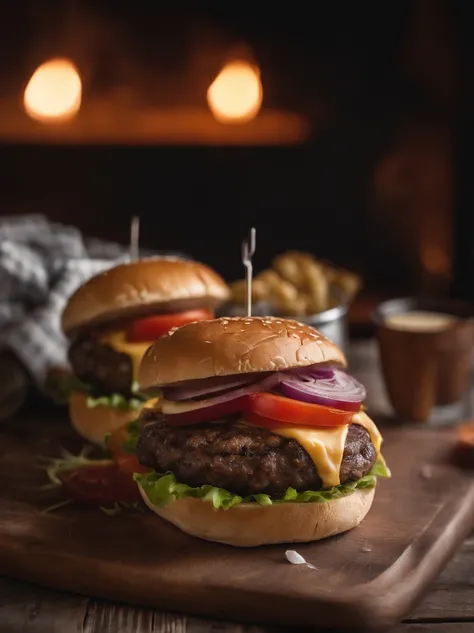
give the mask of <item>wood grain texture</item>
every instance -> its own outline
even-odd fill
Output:
[[[15,484],[1,492],[0,518],[10,526],[10,538],[26,541],[33,558],[42,547],[45,526],[53,526],[54,538],[67,536],[74,550],[84,540],[88,542],[87,562],[97,574],[102,568],[94,558],[100,544],[94,542],[94,533],[103,534],[105,540],[111,541],[105,548],[106,559],[113,560],[114,536],[116,520],[91,512],[82,513],[72,508],[47,517],[40,513],[51,501],[47,493],[39,492],[36,487],[42,474],[25,467],[25,460],[34,453],[55,455],[59,444],[74,450],[79,447],[70,434],[67,423],[54,412],[37,420],[18,420],[0,434],[0,479],[11,478]],[[439,464],[439,454],[432,454],[430,466],[422,456],[424,441],[433,431],[426,427],[419,430],[409,441],[399,433],[401,428],[394,427],[391,431],[384,431],[387,447],[394,440],[393,455],[388,456],[395,476],[391,482],[382,482],[377,495],[378,515],[373,511],[365,524],[351,535],[361,547],[369,543],[373,552],[359,552],[351,559],[345,536],[317,547],[314,554],[304,554],[321,567],[321,557],[335,564],[334,557],[324,552],[336,544],[337,581],[348,586],[353,578],[376,578],[384,564],[377,547],[366,536],[379,529],[385,540],[394,548],[393,561],[407,532],[420,534],[420,528],[411,524],[422,516],[439,517],[440,493],[450,498],[460,497],[458,482],[446,485],[446,464]],[[275,633],[295,628],[235,623],[230,612],[220,614],[223,620],[169,613],[173,606],[164,599],[158,609],[130,606],[37,587],[28,583],[0,578],[0,633],[23,631],[29,633],[84,631],[176,632]],[[397,626],[391,633],[474,633],[474,607],[472,587],[474,583],[474,538],[469,538],[405,623]],[[370,413],[379,419],[391,417],[377,363],[377,347],[372,343],[352,347],[351,369],[368,388]],[[290,580],[301,578],[312,589],[314,575],[280,562],[274,574],[276,559],[270,557],[272,577],[290,576]],[[130,533],[136,533],[137,521],[143,521],[143,517],[126,517],[124,530],[133,553],[142,546],[130,540]],[[190,556],[194,549],[171,530],[170,547],[180,546],[179,555]],[[212,577],[213,566],[204,558],[195,555],[190,558],[204,567],[200,580],[204,584]],[[144,531],[145,537],[159,541],[154,517]],[[444,443],[450,431],[441,431],[436,442],[437,450],[446,451]],[[240,564],[236,575],[245,582],[253,581],[258,571],[245,575]],[[473,411],[474,389],[463,404],[467,416]],[[404,510],[383,529],[383,521],[396,515],[394,510],[400,499]],[[25,511],[27,519],[39,520],[40,531],[34,530],[25,523]],[[123,574],[123,564],[129,555],[126,551],[116,567]],[[398,495],[393,487],[399,478],[399,470],[402,481]],[[75,518],[80,518],[80,530],[71,529]],[[283,582],[286,592],[293,592],[292,582]],[[158,554],[153,552],[147,564],[152,565]],[[419,541],[422,553],[426,543],[421,537]],[[313,545],[296,548],[310,552]],[[263,558],[268,562],[267,548],[263,548]],[[229,559],[224,553],[223,559],[229,570]],[[24,458],[18,460],[18,446]],[[435,521],[430,524],[439,531]],[[44,566],[51,561],[46,556]],[[7,507],[8,517],[2,514]]]
[[[116,633],[124,633],[129,631],[133,631],[139,633],[151,633],[155,630],[154,625],[154,614],[153,610],[130,606],[124,606],[94,601],[90,601],[86,609],[84,617],[83,633],[102,633],[105,631],[116,631]],[[157,629],[165,633],[181,633],[182,629],[171,626],[166,626],[167,621],[165,616]]]
[[[79,633],[89,633],[96,631],[103,633],[289,633],[293,628],[285,627],[248,625],[154,611],[149,609],[103,602],[41,588],[22,582],[0,578],[0,633],[41,633],[61,631]],[[390,633],[471,633],[474,629],[474,614],[471,622],[449,622],[443,619],[426,622],[407,621],[390,630]],[[325,633],[324,629],[311,629],[316,633]]]
[[[59,445],[71,441],[67,424],[54,425],[43,420],[36,433],[23,434],[19,423],[15,433],[4,433],[0,440],[0,477],[8,484],[0,494],[0,570],[8,575],[91,596],[168,610],[235,620],[290,625],[337,625],[365,631],[394,623],[406,615],[469,530],[474,518],[474,488],[472,478],[448,462],[454,438],[450,431],[411,429],[386,429],[386,457],[393,467],[394,478],[381,482],[372,511],[359,529],[318,543],[298,545],[298,549],[318,570],[289,565],[284,557],[285,546],[240,550],[191,538],[152,515],[124,515],[114,519],[92,509],[69,507],[50,515],[41,513],[47,502],[35,488],[43,474],[31,467],[35,454],[58,451]],[[141,610],[114,610],[114,618],[120,627],[153,630],[152,618]],[[111,616],[106,610],[89,605],[85,620],[89,632],[103,630]]]
[[[414,623],[402,624],[394,629],[391,629],[389,633],[473,633],[474,629],[474,623],[470,622],[445,622],[435,623],[432,622],[428,623]]]
[[[112,633],[126,631],[132,633],[179,633],[286,633],[289,628],[240,624],[159,612],[154,610],[94,600],[75,595],[42,588],[28,583],[0,577],[0,633],[39,633],[60,631],[80,633],[98,630],[102,633]],[[472,633],[474,629],[473,573],[474,567],[474,538],[468,538],[458,553],[448,565],[420,605],[403,623],[392,629],[390,633]],[[459,619],[470,620],[470,622],[450,621]]]
[[[189,617],[187,620],[185,633],[285,633],[288,629],[278,627],[262,626],[247,624],[232,623],[195,617]]]
[[[413,619],[423,620],[440,619],[449,620],[474,619],[474,536],[470,536],[464,543],[462,547],[451,562],[446,568],[430,592],[412,614]]]
[[[8,633],[18,631],[24,633],[76,633],[83,630],[84,620],[89,598],[52,591],[38,586],[23,583],[9,579],[0,578],[0,633]]]

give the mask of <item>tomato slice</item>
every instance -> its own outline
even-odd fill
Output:
[[[351,422],[354,413],[331,408],[316,404],[303,402],[267,392],[260,392],[248,396],[249,400],[249,407],[251,414],[274,421],[303,426],[336,426],[348,424]]]
[[[219,420],[219,419],[232,414],[246,410],[249,402],[247,394],[229,401],[205,407],[198,408],[190,411],[174,414],[165,414],[166,421],[169,425],[180,426],[184,426]]]
[[[264,417],[254,413],[251,411],[247,411],[245,414],[245,420],[252,423],[253,425],[267,428],[271,430],[282,427],[282,423],[272,419]]]
[[[111,461],[102,461],[92,465],[82,466],[72,470],[65,471],[59,475],[62,483],[69,496],[74,500],[83,504],[100,506],[111,505],[116,502],[133,503],[141,498],[137,485],[128,473],[121,472],[115,463]]]
[[[203,309],[197,309],[179,313],[155,315],[142,319],[134,321],[127,327],[126,337],[128,342],[147,342],[152,341],[167,333],[174,327],[183,325],[195,321],[208,320],[214,318],[214,314],[211,310]]]
[[[151,469],[144,466],[139,462],[137,456],[123,452],[117,455],[115,459],[117,466],[121,472],[126,473],[132,475],[135,473],[146,473],[151,471]]]

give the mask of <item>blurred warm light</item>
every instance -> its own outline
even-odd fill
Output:
[[[435,245],[427,245],[422,252],[422,263],[427,272],[436,275],[448,275],[450,266],[448,255],[439,247]]]
[[[210,110],[218,121],[227,123],[232,122],[236,123],[249,121],[255,117],[259,111],[262,103],[263,93],[259,69],[243,61],[235,61],[226,65],[209,87],[207,93],[207,99]]]
[[[65,121],[73,118],[79,110],[81,105],[82,87],[80,76],[74,64],[69,59],[50,59],[38,67],[30,79],[24,93],[24,106],[27,113],[32,119],[49,122],[56,122]]]

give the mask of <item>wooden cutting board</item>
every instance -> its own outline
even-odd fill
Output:
[[[59,445],[71,447],[72,438],[66,422],[51,424],[42,419],[29,424],[28,433],[22,423],[0,434],[0,573],[64,590],[170,610],[252,622],[336,627],[366,632],[390,626],[407,615],[474,524],[474,483],[470,473],[450,464],[455,435],[450,431],[413,428],[383,429],[385,440],[384,453],[393,473],[392,480],[380,480],[373,508],[364,523],[354,531],[316,543],[292,546],[274,546],[243,550],[190,538],[154,515],[126,514],[110,517],[94,509],[69,506],[47,515],[41,512],[52,500],[37,488],[45,474],[34,468],[34,455],[57,454]],[[287,548],[295,549],[317,568],[289,564],[284,556]]]

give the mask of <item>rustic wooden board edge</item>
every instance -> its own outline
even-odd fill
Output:
[[[396,625],[411,612],[429,590],[432,583],[472,531],[474,524],[474,483],[470,480],[458,491],[455,496],[442,505],[433,519],[390,568],[366,585],[357,587],[350,597],[354,600],[356,591],[360,592],[358,617],[362,624],[362,630],[368,633],[384,630]],[[439,537],[433,541],[428,531],[435,531]],[[451,521],[448,531],[445,528],[448,517]]]
[[[211,609],[200,599],[199,590],[195,588],[192,602],[186,600],[182,588],[170,584],[170,593],[163,596],[154,595],[152,587],[148,595],[125,595],[119,590],[110,590],[104,575],[96,574],[90,583],[90,566],[95,562],[85,557],[81,560],[82,570],[66,580],[61,570],[67,563],[67,556],[59,554],[56,561],[49,553],[39,566],[19,565],[14,543],[0,554],[0,573],[19,579],[88,596],[151,607],[168,611],[185,612],[192,615],[254,623],[299,626],[337,626],[343,629],[370,633],[389,628],[407,616],[429,588],[428,584],[433,581],[471,530],[474,523],[474,483],[470,481],[442,506],[432,521],[391,567],[369,583],[346,590],[343,598],[345,610],[342,616],[340,596],[338,603],[325,591],[308,584],[307,590],[278,601],[264,600],[271,594],[262,587],[261,591],[250,590],[241,584],[225,586],[206,585],[205,590],[215,592],[216,599]],[[32,544],[31,556],[36,557],[41,554]],[[451,519],[450,530],[445,529],[447,517]],[[430,582],[420,583],[420,574]],[[120,564],[112,573],[120,573]],[[438,535],[434,541],[432,536],[433,531]]]

